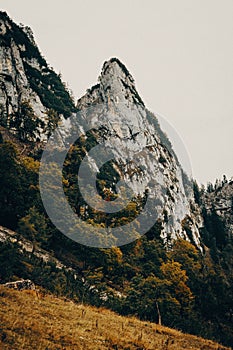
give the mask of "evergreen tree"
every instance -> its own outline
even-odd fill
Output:
[[[10,128],[16,129],[15,130],[18,136],[21,141],[32,141],[36,139],[36,137],[40,135],[40,129],[44,127],[44,123],[36,116],[33,109],[28,101],[23,101],[20,105],[18,111],[14,113],[11,117],[10,124]]]

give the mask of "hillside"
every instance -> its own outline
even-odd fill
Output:
[[[83,349],[90,350],[111,349],[118,350],[122,349],[133,350],[156,350],[164,349],[175,350],[188,349],[203,350],[220,350],[229,349],[211,341],[206,340],[148,322],[142,322],[134,318],[121,317],[108,310],[102,308],[98,309],[93,307],[76,304],[74,302],[57,298],[50,295],[36,295],[34,291],[24,291],[20,292],[0,287],[0,315],[1,329],[0,348],[3,350],[29,350],[33,349],[42,350],[47,349],[54,350]]]
[[[232,182],[225,177],[214,185],[200,186],[185,175],[169,140],[160,127],[156,116],[148,111],[137,91],[134,79],[124,64],[114,57],[104,63],[97,84],[89,88],[84,96],[78,100],[76,108],[61,78],[48,65],[40,53],[29,28],[16,24],[4,13],[0,13],[0,284],[24,278],[29,279],[55,296],[71,299],[76,302],[112,310],[123,316],[133,315],[143,321],[157,323],[233,347],[233,226],[232,205],[233,191]],[[126,182],[133,195],[126,205],[121,197],[120,182]],[[39,320],[50,312],[39,309],[33,327],[39,327]],[[45,158],[44,193],[41,189],[41,163]],[[45,142],[51,135],[53,153],[44,151]],[[111,158],[101,158],[101,147],[109,151]],[[42,201],[42,192],[48,197],[51,202]],[[57,163],[61,158],[63,167],[61,172]],[[96,177],[93,187],[92,174],[91,169]],[[60,317],[54,327],[60,328]],[[11,313],[18,306],[14,302]],[[14,322],[8,329],[15,327]],[[82,166],[83,173],[78,172]]]

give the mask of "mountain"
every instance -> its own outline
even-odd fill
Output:
[[[124,316],[135,315],[142,320],[158,323],[232,346],[233,295],[232,182],[224,178],[206,187],[200,186],[185,174],[167,136],[161,129],[155,115],[147,110],[136,89],[134,80],[126,67],[115,57],[104,63],[98,83],[89,89],[77,102],[76,107],[65,85],[39,52],[30,29],[14,23],[5,12],[0,12],[0,104],[0,280],[2,284],[21,279],[30,279],[37,285],[58,296],[67,297],[75,301],[110,309]],[[65,224],[65,230],[60,229],[60,224]],[[46,181],[41,182],[41,173]]]
[[[61,141],[69,147],[72,142],[69,138],[73,132],[83,134],[83,130],[93,131],[92,135],[96,142],[95,147],[89,148],[87,140],[85,147],[87,155],[89,149],[88,159],[85,170],[85,187],[91,193],[91,181],[88,182],[87,168],[92,169],[100,179],[105,182],[99,190],[117,196],[116,182],[120,180],[126,182],[135,197],[146,202],[147,215],[139,217],[137,225],[141,234],[148,232],[156,221],[161,223],[162,227],[161,235],[168,246],[174,239],[181,238],[194,242],[201,249],[199,229],[202,224],[201,216],[195,206],[191,180],[187,177],[182,168],[167,136],[160,128],[157,118],[150,112],[146,108],[136,89],[134,79],[124,65],[115,57],[104,63],[98,84],[88,89],[86,95],[79,99],[77,103],[78,114],[70,119],[70,127],[61,127],[53,144],[61,145]],[[117,246],[128,243],[132,240],[131,234],[136,228],[131,224],[129,237],[125,236],[123,240],[114,242]],[[106,161],[105,157],[108,157],[108,169],[101,175],[101,169]],[[112,176],[111,182],[107,177],[107,173]],[[106,208],[102,200],[102,210]],[[90,197],[95,198],[94,194],[88,196],[90,201]],[[108,209],[111,210],[109,202],[107,203]],[[116,206],[116,201],[112,204]],[[111,156],[107,155],[107,151]]]
[[[31,140],[45,141],[50,134],[53,127],[57,125],[59,119],[65,121],[64,117],[70,116],[78,108],[79,114],[90,106],[99,105],[103,108],[99,111],[94,111],[99,115],[89,119],[90,127],[100,127],[98,139],[105,142],[110,148],[118,162],[114,165],[114,170],[142,200],[149,196],[151,200],[150,213],[158,218],[163,227],[161,234],[167,244],[177,238],[182,238],[192,241],[201,249],[199,228],[203,226],[203,221],[193,199],[191,182],[184,173],[165,133],[161,130],[157,118],[150,112],[146,108],[136,89],[133,78],[127,69],[118,59],[114,58],[104,63],[98,84],[89,89],[84,97],[79,99],[76,107],[60,78],[47,63],[39,51],[30,28],[15,24],[5,12],[0,12],[0,54],[1,62],[0,69],[1,89],[0,94],[1,116],[1,125],[14,132],[24,141]],[[135,154],[146,153],[146,157],[140,159],[140,167],[134,160]],[[117,191],[110,184],[107,189],[112,192]],[[76,122],[80,128],[83,121],[77,118]],[[146,233],[148,225],[144,224]],[[121,160],[125,158],[125,164]]]

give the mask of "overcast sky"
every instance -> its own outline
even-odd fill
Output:
[[[42,53],[57,72],[61,72],[64,81],[68,83],[76,98],[84,94],[86,89],[96,83],[103,62],[111,57],[118,57],[127,67],[135,79],[137,88],[147,107],[152,111],[163,115],[177,131],[183,140],[190,157],[194,177],[201,183],[211,182],[225,174],[229,178],[233,176],[233,50],[233,0],[91,0],[48,0],[33,1],[29,0],[1,0],[1,9],[6,11],[16,22],[31,26],[36,40]]]

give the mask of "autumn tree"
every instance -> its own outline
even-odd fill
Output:
[[[187,284],[188,278],[185,270],[183,270],[181,264],[172,260],[165,263],[162,263],[161,268],[162,275],[165,280],[169,281],[169,287],[168,285],[169,294],[169,298],[166,303],[165,299],[164,307],[167,311],[167,315],[169,314],[173,316],[168,317],[169,321],[171,321],[171,317],[175,318],[180,316],[183,317],[188,316],[192,310],[193,306],[194,297],[190,289]]]

